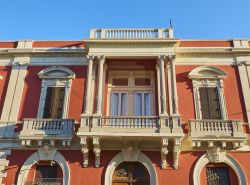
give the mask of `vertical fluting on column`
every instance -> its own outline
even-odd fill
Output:
[[[160,67],[160,85],[161,89],[160,87],[161,97],[161,114],[165,115],[169,114],[167,113],[166,98],[166,91],[165,74],[165,61],[166,57],[165,55],[162,55],[158,56],[158,64]]]
[[[102,55],[97,57],[98,63],[98,87],[97,102],[97,106],[96,113],[97,115],[101,115],[102,113],[102,105],[103,89],[103,77],[104,65],[105,59],[104,55]]]
[[[170,63],[171,67],[171,71],[172,83],[173,99],[173,114],[178,115],[179,115],[178,102],[178,96],[177,91],[176,78],[175,63],[175,55],[169,55],[169,60],[171,64]]]
[[[95,58],[95,56],[91,55],[90,57],[89,55],[87,56],[88,62],[88,67],[87,82],[86,94],[85,99],[85,108],[84,112],[85,114],[89,114],[90,112],[89,108],[90,106],[90,98],[92,78],[93,67],[93,63]]]

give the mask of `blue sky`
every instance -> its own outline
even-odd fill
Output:
[[[169,19],[172,18],[175,31],[175,37],[185,39],[220,39],[243,38],[250,38],[250,0],[125,0],[121,1],[117,0],[88,0],[0,0],[0,40],[20,40],[24,39],[41,40],[80,40],[89,36],[89,32],[90,28],[128,28],[169,27]]]

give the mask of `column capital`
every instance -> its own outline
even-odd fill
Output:
[[[97,59],[99,63],[104,63],[105,59],[105,56],[103,55],[99,55],[98,54]]]
[[[163,61],[164,62],[166,58],[166,55],[157,55],[157,60],[159,61]]]
[[[175,60],[176,56],[175,54],[168,54],[167,57],[169,62],[173,62]]]
[[[96,56],[94,55],[88,55],[86,56],[88,61],[91,62],[89,61],[94,61],[94,60]]]

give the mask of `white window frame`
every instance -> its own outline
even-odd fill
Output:
[[[154,115],[156,114],[155,107],[155,75],[153,71],[137,71],[133,72],[125,71],[110,71],[108,75],[108,91],[106,115],[112,115],[110,114],[111,108],[111,93],[120,92],[124,92],[128,93],[128,116],[134,116],[134,93],[137,92],[147,92],[151,93],[151,97],[152,105],[151,114]],[[124,86],[118,86],[112,85],[112,81],[116,78],[127,78],[128,80],[128,85]],[[141,85],[143,86],[141,86],[135,85],[135,79],[138,78],[149,78],[150,80],[150,86]]]
[[[225,72],[220,69],[213,66],[202,66],[194,69],[190,72],[188,76],[192,80],[193,88],[193,96],[194,100],[195,110],[196,119],[203,119],[201,110],[200,93],[199,88],[217,88],[217,89],[219,100],[221,115],[221,119],[226,121],[227,117],[227,113],[225,101],[224,92],[224,84],[223,80],[227,75]]]
[[[37,117],[38,118],[42,119],[43,118],[45,102],[46,97],[47,93],[47,88],[50,87],[63,87],[65,88],[64,101],[62,115],[62,119],[66,119],[68,116],[69,100],[70,96],[70,92],[72,83],[72,79],[76,78],[75,77],[75,73],[71,70],[65,67],[59,66],[53,66],[47,68],[43,70],[38,73],[40,79],[42,79],[41,90],[41,91],[38,110]]]

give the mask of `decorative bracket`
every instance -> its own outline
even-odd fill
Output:
[[[208,148],[206,155],[209,161],[212,162],[223,162],[225,157],[226,157],[226,152],[221,151],[220,147],[214,147],[209,149]]]
[[[174,169],[178,169],[179,165],[179,156],[180,152],[181,140],[183,138],[175,138],[174,140],[173,155],[173,165]]]
[[[80,142],[82,146],[83,161],[83,167],[86,167],[84,168],[88,167],[88,160],[89,152],[87,140],[87,137],[82,137],[81,140],[81,142]]]
[[[166,138],[162,138],[161,153],[161,165],[162,169],[166,169],[167,165],[166,155],[168,154],[168,148],[167,150],[168,143],[168,139]]]
[[[100,142],[100,137],[93,137],[93,139],[94,151],[93,149],[95,156],[95,167],[99,167],[100,165],[100,157],[101,153]]]

